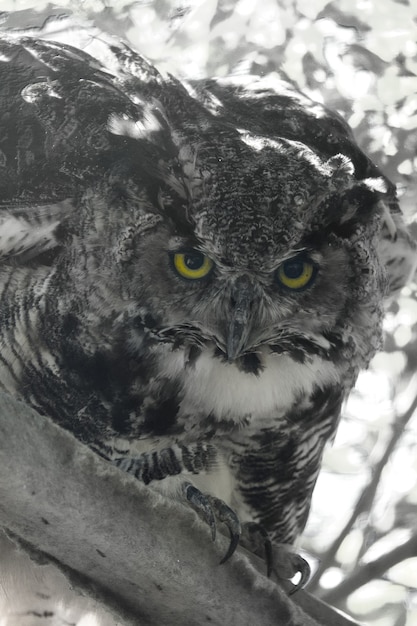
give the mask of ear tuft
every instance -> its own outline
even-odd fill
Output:
[[[335,175],[350,176],[354,176],[355,172],[355,168],[353,163],[349,157],[340,153],[335,155],[328,159],[326,163],[327,167],[335,173]]]

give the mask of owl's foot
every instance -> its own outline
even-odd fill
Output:
[[[227,561],[233,554],[239,542],[242,530],[240,522],[234,511],[221,500],[208,494],[204,494],[191,483],[185,482],[183,485],[183,490],[186,500],[203,520],[207,523],[210,528],[213,541],[215,540],[216,534],[216,520],[225,524],[229,531],[230,535],[230,542],[229,547],[225,555],[220,562],[221,564]]]
[[[276,576],[281,579],[290,579],[299,574],[299,579],[289,591],[290,596],[306,585],[310,578],[311,574],[311,569],[309,564],[303,557],[299,555],[291,545],[285,544],[273,544],[273,551],[274,555],[273,560],[273,570]]]
[[[252,522],[241,524],[235,512],[219,498],[203,493],[189,482],[183,482],[182,487],[185,498],[199,516],[210,528],[213,542],[216,537],[216,527],[217,521],[224,523],[229,530],[230,538],[229,548],[220,563],[225,563],[234,553],[239,543],[250,551],[265,559],[267,567],[267,574],[269,578],[273,573],[279,579],[291,579],[299,573],[301,578],[288,593],[292,594],[304,586],[310,578],[310,567],[307,561],[295,552],[294,548],[287,544],[272,544],[267,532],[260,524]]]
[[[265,559],[267,567],[267,574],[269,578],[273,573],[279,579],[291,579],[299,573],[300,576],[298,581],[288,593],[293,594],[305,585],[309,580],[311,572],[308,562],[296,552],[292,545],[287,544],[277,543],[272,543],[267,532],[260,523],[248,522],[243,525],[242,532],[241,544],[252,552]]]

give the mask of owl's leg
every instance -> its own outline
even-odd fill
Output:
[[[129,456],[112,459],[112,463],[125,472],[133,475],[146,484],[156,481],[162,481],[160,490],[167,495],[172,495],[172,490],[164,487],[170,478],[181,474],[196,475],[211,471],[216,453],[214,447],[201,444],[193,446],[182,446],[174,445],[170,448],[144,453],[136,457]],[[175,481],[176,485],[175,494],[185,499],[188,504],[196,511],[199,516],[210,527],[213,542],[216,536],[216,521],[222,522],[228,529],[230,536],[230,543],[227,552],[221,561],[222,564],[231,557],[239,543],[241,532],[241,526],[238,516],[223,500],[207,493],[204,493],[188,480],[184,481],[180,480]]]
[[[265,559],[267,570],[267,574],[268,578],[271,577],[273,570],[273,550],[271,541],[268,533],[262,525],[256,522],[245,522],[242,526],[242,533],[241,544],[250,551]]]
[[[252,552],[265,559],[267,567],[267,574],[269,578],[274,574],[279,580],[292,578],[298,574],[301,574],[298,581],[288,593],[293,594],[307,583],[310,577],[311,571],[310,567],[307,561],[297,553],[294,547],[290,544],[274,543],[270,540],[268,533],[261,524],[254,522],[247,522],[242,525],[242,530],[241,545],[245,547]]]

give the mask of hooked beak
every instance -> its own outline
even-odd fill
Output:
[[[226,352],[229,363],[234,361],[242,352],[246,345],[252,326],[251,322],[253,303],[255,299],[255,291],[254,287],[250,282],[247,277],[240,277],[236,282],[233,288],[231,298],[231,315],[227,331]]]

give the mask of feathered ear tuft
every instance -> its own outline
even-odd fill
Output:
[[[13,258],[21,262],[26,262],[35,258],[58,247],[61,243],[57,235],[59,228],[67,217],[75,210],[69,199],[54,203],[38,206],[29,206],[4,208],[0,218],[0,258],[4,259]]]
[[[391,192],[391,188],[388,184],[388,182],[383,176],[379,176],[374,178],[368,178],[363,180],[362,183],[372,191],[377,192],[381,194],[388,194]]]
[[[335,154],[324,163],[329,176],[330,195],[326,204],[326,218],[331,223],[343,231],[344,236],[350,236],[350,232],[355,228],[356,224],[368,222],[374,214],[383,212],[382,207],[389,206],[399,212],[395,186],[374,167],[372,171],[376,175],[364,178],[360,176],[352,159],[343,154]]]
[[[339,176],[342,180],[346,180],[348,177],[350,178],[354,175],[355,171],[354,165],[351,159],[347,156],[340,153],[333,156],[327,160],[326,165],[328,168],[334,172],[334,177],[337,179]]]
[[[337,189],[341,195],[339,201],[333,202],[332,196],[327,204],[326,216],[329,221],[332,230],[344,237],[350,237],[359,224],[369,222],[377,212],[381,217],[382,225],[379,238],[378,251],[381,263],[385,268],[387,276],[387,296],[395,295],[413,278],[417,267],[417,243],[411,236],[403,218],[397,199],[395,186],[374,168],[375,175],[362,179],[355,178],[355,168],[351,160],[342,154],[338,154],[328,160],[325,165],[335,173],[331,175],[332,188]]]

